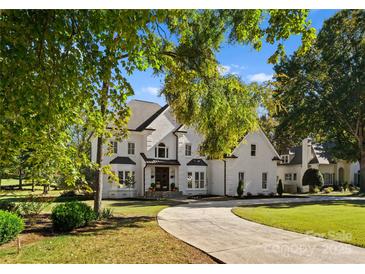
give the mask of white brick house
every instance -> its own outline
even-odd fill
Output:
[[[281,179],[284,185],[284,190],[288,192],[297,192],[298,187],[302,191],[308,191],[308,187],[302,187],[302,179],[305,172],[308,168],[319,169],[324,178],[324,185],[329,185],[342,184],[343,182],[347,182],[356,185],[358,184],[359,172],[359,163],[351,163],[343,160],[333,159],[330,154],[324,151],[321,145],[312,143],[311,138],[307,138],[302,141],[301,146],[294,147],[288,150],[285,154],[281,155],[282,162],[278,166],[278,178]]]
[[[155,103],[137,100],[133,100],[129,103],[132,113],[128,126],[129,132],[129,138],[120,142],[115,142],[111,139],[114,155],[103,157],[103,164],[110,164],[113,170],[119,177],[121,183],[128,176],[134,176],[136,183],[134,188],[130,190],[120,183],[109,183],[106,175],[103,176],[103,198],[119,198],[145,195],[153,182],[156,186],[156,191],[169,191],[172,183],[185,195],[209,194],[220,195],[236,195],[236,189],[240,177],[245,181],[245,193],[249,192],[254,195],[259,193],[268,194],[276,192],[277,163],[279,156],[274,148],[261,130],[249,133],[231,155],[222,160],[207,160],[205,156],[199,155],[199,147],[202,139],[194,129],[185,127],[176,121],[168,105],[162,107]],[[92,160],[96,162],[96,138],[92,142]],[[104,152],[108,145],[104,145]]]

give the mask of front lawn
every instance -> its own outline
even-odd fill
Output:
[[[314,204],[303,203],[289,204],[277,204],[253,206],[244,206],[232,209],[233,213],[244,219],[275,227],[297,232],[314,235],[363,247],[365,247],[365,200],[361,201],[341,201],[325,202]]]
[[[14,242],[0,246],[0,263],[215,263],[208,255],[190,246],[168,234],[159,227],[155,217],[160,210],[177,203],[172,201],[109,200],[103,202],[103,206],[113,209],[114,218],[100,222],[90,227],[79,229],[69,234],[54,234],[48,216],[51,209],[56,203],[52,203],[38,219],[37,224],[29,228],[20,235],[22,246],[21,253],[17,255],[16,243]],[[91,205],[93,201],[89,199],[86,203]]]

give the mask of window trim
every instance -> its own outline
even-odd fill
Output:
[[[168,153],[168,148],[165,144],[161,142],[162,143],[160,143],[156,146],[155,147],[155,158],[161,159],[165,159],[169,158]],[[161,151],[159,151],[160,149],[164,149],[164,151],[165,157],[161,157],[159,153]]]
[[[112,148],[113,154],[118,154],[118,142],[116,141],[110,141]]]
[[[129,155],[135,155],[135,143],[133,142],[128,142],[127,147],[128,156]],[[134,153],[129,153],[132,151]]]
[[[133,170],[120,170],[116,171],[117,174],[119,179],[118,182],[119,183],[118,186],[120,188],[126,188],[125,181],[127,177],[127,173],[135,179],[135,171]],[[136,184],[135,184],[129,189],[135,189]],[[122,184],[120,179],[122,177]],[[120,175],[121,173],[122,175],[121,177]]]
[[[207,180],[206,171],[188,171],[187,174],[187,181],[186,179],[187,185],[187,190],[206,190],[207,188],[206,184]],[[191,175],[191,188],[189,188],[189,184],[188,177],[190,173]],[[203,182],[203,188],[200,187]],[[203,176],[200,176],[202,175],[203,173]],[[197,185],[198,187],[195,186]],[[203,177],[203,180],[202,178]]]
[[[263,172],[262,175],[262,179],[261,186],[262,190],[268,190],[268,172]],[[264,185],[264,181],[265,183],[265,187],[263,187]],[[264,179],[264,174],[265,176],[265,182]]]
[[[190,143],[186,143],[185,146],[185,156],[187,157],[191,157],[192,155],[192,144]],[[190,147],[190,154],[187,154],[188,150],[187,147]]]
[[[287,181],[292,181],[292,173],[285,173],[284,176],[284,180]],[[287,179],[287,175],[290,175],[289,177],[291,178],[289,179]]]
[[[256,157],[257,155],[257,145],[255,144],[251,144],[250,149],[250,156],[252,157]],[[254,155],[251,154],[254,152]],[[253,149],[254,146],[254,151]]]

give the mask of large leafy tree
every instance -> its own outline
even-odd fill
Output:
[[[101,204],[101,175],[110,171],[101,165],[104,152],[102,144],[113,134],[123,138],[127,135],[126,125],[130,114],[125,101],[134,92],[126,78],[136,70],[153,69],[158,73],[166,74],[166,86],[163,92],[177,115],[182,122],[197,127],[207,138],[205,149],[208,154],[220,157],[220,151],[229,152],[240,137],[255,124],[255,118],[252,114],[253,102],[249,97],[257,87],[246,87],[233,77],[220,78],[215,54],[223,42],[249,44],[259,51],[264,41],[271,44],[278,43],[278,48],[269,61],[274,63],[285,54],[281,42],[293,34],[302,34],[302,45],[299,51],[304,52],[310,44],[315,33],[306,19],[309,11],[303,10],[115,10],[14,11],[8,10],[1,13],[1,60],[2,64],[0,102],[0,160],[5,163],[10,155],[19,155],[30,149],[32,153],[28,160],[36,171],[31,173],[41,179],[53,180],[61,174],[70,185],[81,178],[80,168],[91,164],[73,141],[73,129],[77,126],[84,127],[89,134],[87,138],[98,138],[96,192],[94,209],[99,212]],[[218,131],[208,126],[209,119],[220,121],[219,128],[226,122],[231,131],[226,130],[223,137],[218,135]],[[223,116],[214,108],[226,98],[230,98],[230,112]],[[193,115],[186,116],[184,110],[189,102],[195,102]],[[208,145],[217,135],[219,146]],[[179,95],[175,96],[176,85],[171,83],[180,83]],[[241,112],[234,120],[234,108]],[[205,124],[198,121],[201,114],[205,119]],[[240,121],[247,121],[238,128]],[[213,95],[210,101],[206,97]],[[239,105],[241,99],[244,103]]]
[[[365,192],[365,10],[345,10],[339,12],[325,22],[314,45],[308,53],[304,55],[295,54],[290,59],[286,59],[276,66],[276,93],[275,97],[280,108],[278,115],[281,130],[302,138],[310,134],[322,142],[329,144],[326,148],[337,158],[352,161],[359,160],[361,172],[361,191]]]

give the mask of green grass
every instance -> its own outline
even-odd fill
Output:
[[[297,204],[278,204],[254,206],[244,206],[232,209],[233,213],[245,219],[267,225],[292,231],[314,235],[363,247],[365,247],[365,201],[334,201],[332,202],[325,202],[314,204],[305,203]]]
[[[1,186],[19,185],[19,180],[17,179],[1,179]],[[23,180],[23,184],[29,183],[27,181]]]
[[[0,246],[0,263],[215,263],[208,255],[194,248],[175,238],[161,229],[156,220],[157,213],[164,208],[177,204],[176,202],[167,200],[155,201],[121,200],[107,200],[103,202],[103,207],[112,208],[115,217],[107,221],[99,222],[91,227],[83,228],[69,234],[53,234],[50,221],[46,217],[41,218],[36,226],[21,234],[22,249],[18,255],[15,242]],[[18,199],[17,202],[21,202],[24,197],[16,195],[1,199]],[[45,210],[46,214],[50,212],[52,207],[59,202],[54,202]],[[92,205],[93,200],[88,200],[84,203]]]

